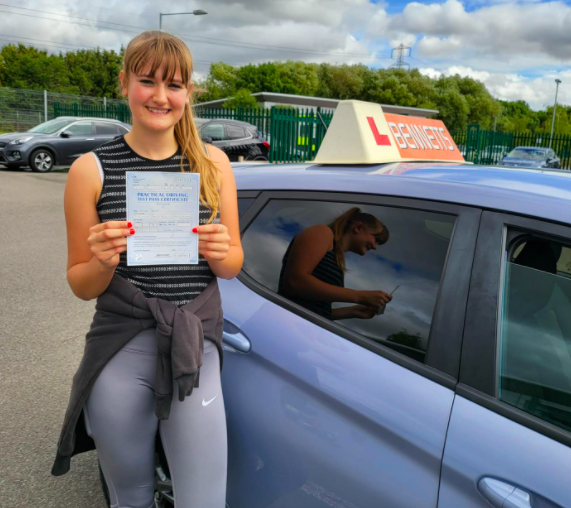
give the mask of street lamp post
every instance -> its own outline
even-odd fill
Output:
[[[162,30],[162,18],[163,16],[184,15],[206,15],[207,13],[206,11],[202,10],[194,10],[189,12],[169,13],[160,13],[159,18],[159,30]]]
[[[553,115],[552,119],[551,132],[549,144],[549,148],[551,148],[552,144],[554,128],[555,121],[555,117],[557,105],[557,101],[558,89],[559,85],[562,81],[558,79],[555,79],[556,85],[556,91],[555,98]]]

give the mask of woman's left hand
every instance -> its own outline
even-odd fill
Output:
[[[225,259],[229,250],[230,244],[230,236],[228,233],[228,228],[222,224],[205,224],[193,229],[193,232],[199,234],[199,253],[208,261],[221,261]]]
[[[371,307],[363,305],[356,305],[351,307],[353,316],[354,318],[363,319],[370,319],[374,318],[377,314],[378,308]]]

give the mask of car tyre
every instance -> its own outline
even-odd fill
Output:
[[[245,158],[245,161],[260,161],[269,162],[269,160],[265,157],[262,155],[255,155],[257,156]]]
[[[44,149],[38,149],[31,153],[29,164],[34,172],[47,172],[51,171],[54,165],[54,157],[52,153],[48,150]]]

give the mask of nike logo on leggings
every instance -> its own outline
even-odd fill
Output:
[[[208,401],[205,401],[205,399],[203,399],[202,404],[202,406],[206,407],[207,406],[215,400],[218,395],[218,393],[216,396]]]

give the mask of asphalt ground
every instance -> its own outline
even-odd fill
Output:
[[[28,171],[11,171],[0,169],[0,507],[5,508],[85,508],[105,508],[99,482],[95,451],[72,458],[71,472],[61,477],[53,477],[50,472],[74,374],[81,358],[85,335],[94,312],[94,302],[83,302],[73,295],[66,282],[66,236],[63,209],[63,195],[67,172],[39,174]]]

